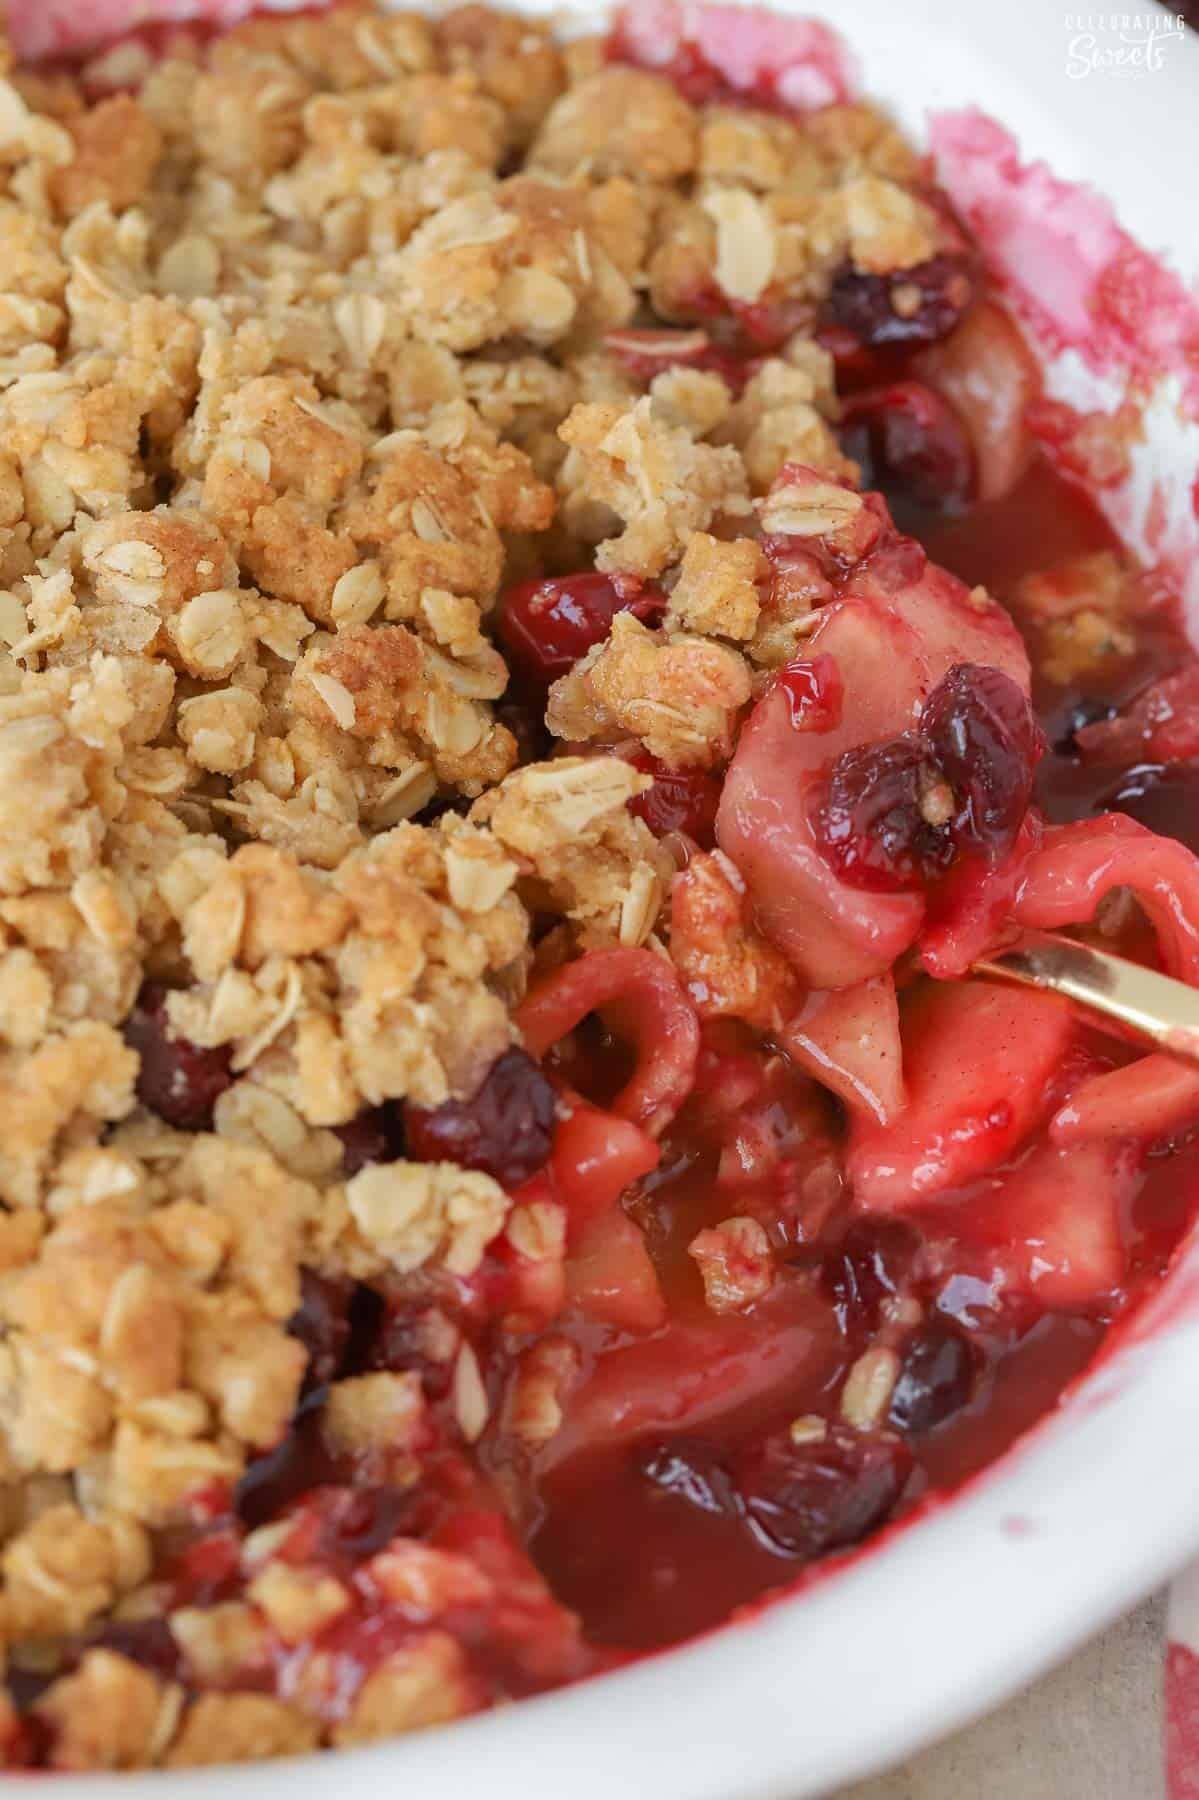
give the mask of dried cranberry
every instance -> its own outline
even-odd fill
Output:
[[[334,1128],[343,1145],[342,1171],[347,1179],[368,1165],[392,1162],[404,1157],[405,1145],[402,1108],[393,1103],[386,1103],[377,1107],[365,1109],[347,1123]]]
[[[409,1155],[417,1161],[450,1161],[464,1168],[484,1171],[509,1188],[518,1186],[545,1165],[552,1147],[556,1109],[555,1091],[537,1064],[525,1051],[514,1047],[503,1053],[492,1066],[475,1094],[467,1101],[451,1100],[432,1110],[406,1106],[405,1117]]]
[[[972,496],[975,478],[974,455],[970,441],[952,406],[925,385],[906,380],[853,395],[844,405],[840,432],[841,448],[861,466],[863,487],[882,490],[895,514],[906,506],[945,512],[960,510]]]
[[[817,835],[839,875],[851,886],[881,892],[916,891],[947,868],[955,855],[954,839],[945,825],[931,822],[926,813],[927,796],[937,787],[939,773],[922,742],[907,734],[881,744],[849,749],[834,762],[814,823]]]
[[[635,768],[654,776],[654,786],[630,801],[629,810],[644,820],[654,834],[659,837],[671,831],[684,832],[705,848],[711,848],[715,840],[715,826],[721,791],[721,783],[708,772],[697,769],[671,770],[647,752],[639,751],[628,758]]]
[[[1027,696],[1017,683],[995,667],[959,663],[938,683],[921,711],[920,734],[954,792],[958,808],[952,827],[959,845],[981,852],[994,867],[1010,850],[1029,806],[1036,766],[1047,745]]]
[[[198,1131],[210,1129],[215,1101],[232,1083],[229,1048],[204,1049],[173,1033],[167,1014],[167,989],[156,983],[145,983],[125,1025],[125,1040],[140,1056],[136,1088],[139,1101],[168,1124],[180,1130]]]
[[[903,1353],[900,1371],[891,1397],[890,1420],[897,1428],[909,1433],[922,1433],[936,1427],[967,1404],[973,1393],[979,1358],[975,1347],[951,1324],[934,1320],[910,1339]]]
[[[183,1671],[183,1658],[178,1644],[166,1620],[161,1618],[146,1618],[132,1621],[111,1621],[86,1638],[86,1649],[102,1648],[114,1652],[168,1680],[179,1679]]]
[[[657,623],[666,605],[665,596],[656,585],[643,583],[638,578],[592,572],[561,578],[529,581],[509,589],[502,599],[495,629],[513,673],[542,688],[567,672],[592,648],[607,637],[615,614],[628,609],[641,621]]]
[[[840,1425],[832,1425],[823,1439],[795,1442],[785,1431],[740,1454],[733,1473],[741,1503],[759,1541],[774,1553],[809,1560],[856,1543],[884,1522],[899,1498],[912,1466],[911,1452],[897,1439],[864,1436]]]
[[[634,1459],[637,1470],[652,1486],[684,1502],[696,1510],[717,1516],[736,1516],[738,1505],[731,1475],[715,1450],[701,1440],[681,1437],[654,1442],[638,1449]]]
[[[936,342],[950,334],[974,301],[975,284],[965,257],[954,255],[939,255],[913,267],[882,274],[863,272],[846,262],[835,275],[821,312],[820,325],[842,328],[859,345],[874,349],[884,346],[915,346]]]
[[[825,653],[812,658],[798,658],[784,666],[777,677],[777,684],[787,697],[792,725],[800,732],[824,732],[834,728],[840,723],[844,689],[839,667],[834,657]]]
[[[921,1248],[921,1239],[900,1221],[882,1218],[856,1220],[847,1230],[839,1245],[825,1259],[822,1271],[823,1286],[834,1304],[842,1331],[872,1333],[881,1325],[884,1302],[900,1296],[910,1287],[917,1273]]]
[[[288,1333],[304,1344],[309,1358],[306,1379],[308,1386],[323,1385],[335,1378],[341,1368],[350,1337],[349,1309],[355,1283],[344,1277],[323,1277],[308,1269],[301,1269],[301,1303],[287,1322]]]

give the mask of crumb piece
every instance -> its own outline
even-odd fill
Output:
[[[143,1529],[136,1521],[109,1513],[89,1520],[70,1502],[50,1508],[6,1545],[0,1557],[6,1625],[16,1637],[64,1636],[77,1631],[146,1577],[150,1564],[149,1544]]]
[[[795,978],[784,956],[753,927],[745,886],[720,852],[694,856],[676,878],[671,891],[672,922],[671,937],[672,955],[702,1018],[737,1017],[760,1030],[777,1030],[800,1001]]]
[[[688,1246],[688,1252],[700,1269],[708,1308],[717,1313],[740,1311],[754,1304],[769,1292],[774,1278],[774,1265],[768,1238],[761,1224],[749,1217],[735,1217],[697,1233]]]
[[[187,1711],[175,1742],[164,1760],[166,1768],[184,1768],[296,1755],[315,1749],[319,1735],[318,1723],[282,1702],[266,1695],[234,1692],[200,1695]]]
[[[423,1434],[425,1411],[420,1376],[412,1371],[394,1373],[382,1371],[337,1381],[330,1387],[328,1401],[322,1419],[322,1434],[336,1450],[362,1453],[377,1452],[383,1454],[415,1448]],[[370,1217],[363,1199],[360,1174],[356,1198],[350,1201],[356,1218]]]
[[[189,1671],[201,1683],[234,1687],[238,1679],[265,1665],[269,1655],[269,1635],[259,1614],[243,1601],[227,1601],[212,1605],[180,1608],[170,1613],[168,1621],[172,1635],[186,1659]]]
[[[759,301],[774,275],[778,252],[773,218],[755,195],[746,188],[721,186],[703,196],[702,205],[716,226],[716,258],[714,272],[717,285],[730,299],[751,305]]]
[[[148,1767],[156,1762],[172,1736],[183,1704],[180,1688],[162,1684],[157,1677],[125,1657],[103,1648],[85,1652],[76,1671],[53,1682],[36,1703],[36,1717],[52,1732],[51,1767],[66,1771],[112,1770]]]
[[[144,193],[162,151],[162,135],[134,96],[122,93],[99,102],[93,109],[67,121],[74,148],[72,160],[54,172],[49,185],[55,204],[63,214],[74,216],[95,203],[106,203],[116,214],[137,203]]]
[[[486,1604],[494,1594],[493,1584],[481,1568],[467,1557],[400,1536],[369,1562],[370,1578],[393,1603],[415,1618],[432,1619],[450,1612]]]
[[[334,1729],[333,1742],[340,1746],[362,1744],[406,1732],[441,1724],[475,1710],[478,1700],[462,1649],[454,1638],[444,1631],[429,1631],[392,1655],[367,1677],[345,1721]]]
[[[551,688],[546,721],[556,735],[577,741],[615,733],[636,736],[653,755],[671,767],[709,767],[728,761],[739,713],[751,696],[751,677],[745,661],[734,649],[694,635],[656,635],[627,611],[615,616],[610,637]]]
[[[937,220],[933,210],[903,186],[879,177],[863,176],[842,189],[838,198],[844,211],[850,254],[855,267],[867,273],[887,274],[914,266],[933,257],[938,246]]]
[[[401,1162],[364,1168],[347,1183],[347,1201],[360,1233],[399,1273],[415,1268],[440,1251],[453,1274],[469,1275],[477,1268],[486,1247],[502,1228],[510,1205],[506,1193],[489,1175],[459,1169],[451,1164],[417,1164]]]
[[[519,769],[472,807],[471,822],[487,825],[522,871],[517,884],[533,897],[540,893],[577,926],[582,944],[609,942],[620,937],[622,914],[631,891],[644,889],[650,898],[642,910],[647,932],[653,925],[673,867],[642,821],[629,814],[626,802],[649,786],[649,779],[617,757],[567,757]]]
[[[867,1430],[882,1423],[888,1410],[900,1366],[897,1354],[888,1347],[874,1346],[860,1355],[850,1369],[841,1395],[841,1412],[846,1422],[860,1430]]]
[[[557,1433],[563,1421],[562,1404],[579,1373],[580,1356],[577,1348],[566,1339],[551,1335],[543,1338],[523,1352],[512,1378],[506,1400],[504,1418],[505,1427],[523,1443],[535,1447],[545,1444]]]
[[[758,545],[748,538],[723,543],[700,531],[693,535],[683,555],[666,618],[667,629],[742,641],[754,637],[760,610],[759,584],[769,569]]]
[[[668,427],[655,419],[651,401],[645,397],[630,412],[613,405],[577,405],[560,428],[559,435],[571,451],[560,477],[568,510],[601,504],[625,521],[624,532],[599,544],[595,561],[601,569],[655,576],[681,555],[694,531],[705,529],[718,514],[743,513],[747,507],[745,470],[737,452],[696,443],[684,429]]]
[[[582,167],[598,176],[627,175],[636,180],[667,183],[690,173],[696,163],[697,135],[694,111],[670,81],[647,71],[626,67],[607,67],[578,82],[552,106],[530,152],[530,162],[569,178]]]
[[[320,1569],[295,1566],[272,1560],[255,1577],[247,1589],[248,1598],[261,1610],[275,1636],[284,1644],[295,1645],[315,1636],[352,1605],[351,1594],[340,1581]]]

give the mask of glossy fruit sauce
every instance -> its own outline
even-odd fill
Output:
[[[514,1469],[500,1451],[498,1474],[518,1491],[530,1551],[559,1599],[579,1612],[592,1643],[626,1651],[666,1645],[720,1622],[739,1606],[800,1578],[803,1569],[977,1472],[1047,1411],[1093,1356],[1108,1325],[1163,1273],[1199,1194],[1199,1143],[1175,1142],[1149,1155],[1129,1184],[1120,1219],[1125,1277],[1099,1300],[1056,1306],[1018,1295],[1004,1280],[1004,1213],[995,1218],[993,1245],[954,1241],[954,1205],[1003,1179],[996,1173],[920,1212],[850,1219],[842,1165],[844,1121],[839,1102],[731,1027],[708,1028],[697,1090],[667,1135],[661,1166],[624,1196],[625,1211],[643,1230],[668,1303],[669,1323],[652,1333],[565,1321],[584,1357],[584,1387],[563,1428],[540,1455]],[[1069,686],[1038,677],[1034,695],[1050,746],[1038,770],[1037,799],[1048,819],[1065,821],[1116,808],[1199,848],[1199,762],[1119,767],[1083,762],[1073,735],[1190,659],[1167,605],[1140,630],[1134,652]],[[1017,612],[1020,579],[1059,561],[1116,547],[1088,499],[1038,459],[1005,499],[930,511],[908,502],[907,519],[933,557],[971,584],[982,583]],[[769,1297],[745,1315],[712,1319],[688,1243],[732,1211],[760,1218],[784,1263]],[[883,1433],[864,1442],[837,1421],[847,1374],[889,1314],[919,1322],[899,1334],[900,1370]],[[558,1064],[573,1086],[601,1104],[621,1082],[621,1055],[609,1038],[585,1028]],[[1096,1034],[1075,1051],[1098,1067],[1123,1061],[1121,1049]],[[824,1439],[798,1444],[812,1419],[826,1422]],[[1006,1226],[1019,1239],[1019,1203]]]

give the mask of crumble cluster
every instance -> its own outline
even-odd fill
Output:
[[[491,1176],[445,1163],[376,1163],[347,1176],[342,1129],[372,1107],[469,1096],[506,1047],[533,959],[532,917],[553,919],[546,956],[607,943],[668,945],[672,858],[629,807],[650,779],[609,749],[632,738],[668,767],[720,770],[747,702],[800,641],[827,590],[812,560],[767,583],[760,535],[791,529],[770,490],[788,460],[829,476],[827,532],[849,511],[830,360],[810,332],[835,268],[893,273],[933,257],[944,229],[911,151],[869,106],[831,107],[806,119],[687,101],[661,76],[607,64],[598,40],[560,46],[543,25],[467,4],[434,22],[350,3],[325,16],[253,21],[204,48],[179,37],[165,59],[127,43],[77,73],[10,69],[0,87],[0,741],[0,1638],[13,1669],[44,1678],[34,1710],[60,1768],[180,1766],[368,1739],[450,1718],[480,1704],[458,1642],[437,1620],[477,1601],[486,1578],[469,1558],[409,1543],[376,1556],[371,1579],[427,1622],[337,1710],[309,1664],[280,1699],[254,1676],[352,1604],[337,1578],[279,1555],[269,1526],[246,1541],[245,1598],[172,1608],[155,1571],[187,1503],[281,1441],[301,1395],[307,1352],[289,1329],[307,1272],[417,1296],[426,1360],[448,1369],[463,1441],[485,1428],[489,1402],[473,1352],[438,1308],[439,1285],[471,1276],[497,1241],[526,1264],[561,1268],[564,1218],[551,1202],[516,1205]],[[491,626],[500,590],[524,575],[592,568],[662,583],[668,606],[654,628],[628,614],[548,696],[548,727],[572,754],[529,759]],[[139,1100],[139,1054],[125,1026],[146,981],[165,988],[168,1028],[228,1071],[207,1130],[177,1130]],[[375,1373],[333,1385],[322,1428],[336,1449],[419,1467],[425,1402],[415,1375]],[[767,950],[721,935],[739,904],[719,863],[707,862],[692,885],[730,1010],[752,1018]],[[525,1354],[506,1426],[530,1445],[552,1436],[578,1355],[551,1335]],[[693,1247],[714,1307],[746,1305],[770,1278],[759,1227],[733,1218]],[[786,306],[789,326],[740,387],[701,362],[708,322]],[[190,1688],[108,1645],[66,1652],[100,1622],[133,1626],[163,1612]],[[23,1725],[3,1702],[0,1739],[20,1761]]]

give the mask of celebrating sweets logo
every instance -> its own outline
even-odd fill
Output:
[[[1181,13],[1145,13],[1100,12],[1064,14],[1068,38],[1066,72],[1070,78],[1080,80],[1098,72],[1140,78],[1164,67],[1166,46],[1183,35],[1186,21]]]

